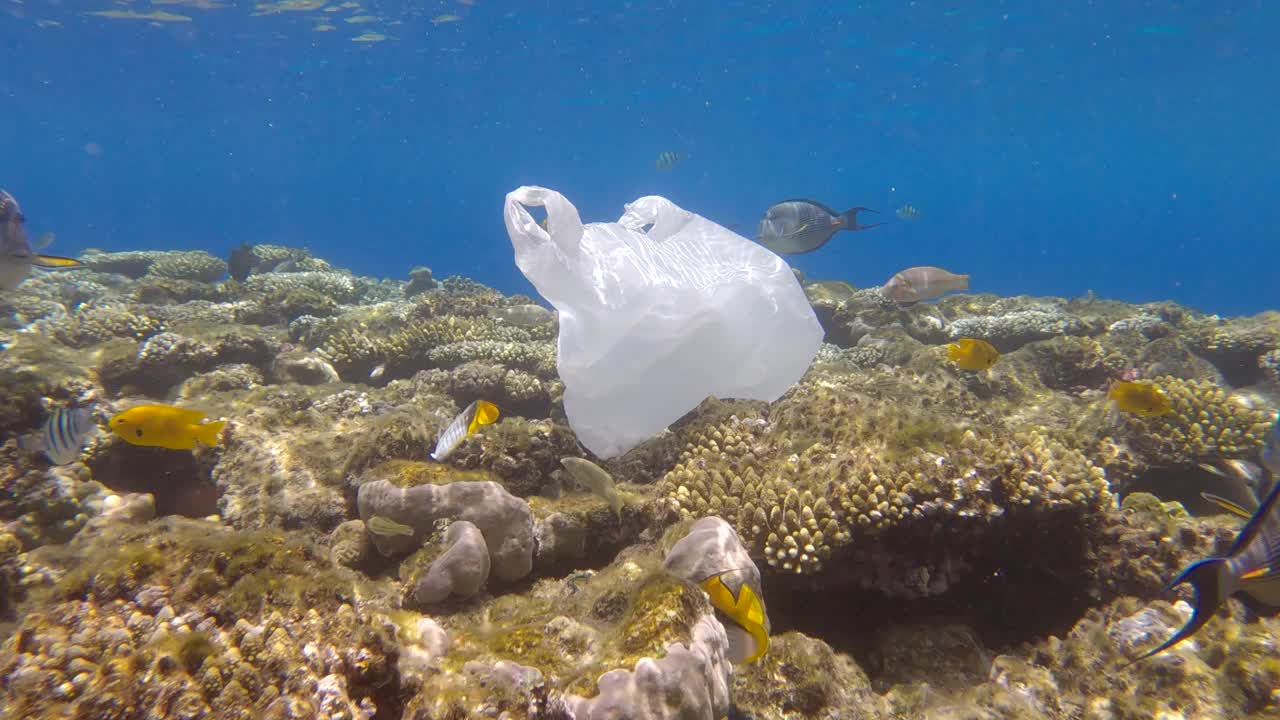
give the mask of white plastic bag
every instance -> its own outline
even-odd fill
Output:
[[[653,436],[709,396],[774,401],[804,373],[821,345],[823,332],[804,293],[787,263],[765,248],[663,198],[649,195],[628,204],[618,223],[582,223],[576,208],[562,195],[547,188],[524,186],[506,195],[505,220],[519,269],[559,312],[558,365],[568,420],[582,444],[602,459],[617,456]],[[526,207],[546,207],[548,231],[535,222]]]

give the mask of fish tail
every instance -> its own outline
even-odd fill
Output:
[[[843,226],[850,230],[855,231],[869,229],[884,224],[882,223],[876,223],[869,225],[859,225],[857,222],[857,214],[860,212],[878,213],[879,212],[866,207],[858,206],[848,210],[840,216]]]
[[[1226,600],[1227,574],[1229,570],[1226,558],[1210,558],[1191,564],[1165,588],[1165,594],[1184,583],[1191,583],[1195,592],[1195,603],[1192,616],[1188,622],[1170,638],[1155,648],[1140,655],[1125,666],[1139,662],[1175,645],[1193,634],[1209,621],[1215,612]]]
[[[970,274],[962,274],[958,276],[956,285],[958,290],[968,290],[970,283]]]
[[[198,440],[203,444],[210,447],[215,447],[218,443],[220,434],[228,422],[224,420],[198,425],[196,435]]]

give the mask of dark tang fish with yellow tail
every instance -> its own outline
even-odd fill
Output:
[[[1226,556],[1204,559],[1190,565],[1171,582],[1167,590],[1189,582],[1195,590],[1195,604],[1191,619],[1167,641],[1134,659],[1135,663],[1165,650],[1194,634],[1210,620],[1218,608],[1231,596],[1239,594],[1251,605],[1267,609],[1280,609],[1280,507],[1280,483],[1273,487],[1260,506],[1241,530]],[[1244,510],[1228,502],[1219,502],[1234,513],[1243,514]]]
[[[771,251],[781,254],[797,254],[811,252],[823,246],[840,230],[858,231],[869,229],[883,224],[859,225],[856,218],[859,212],[878,212],[864,207],[858,207],[839,213],[820,203],[811,200],[796,199],[780,202],[768,208],[759,226],[758,241]]]
[[[58,269],[76,267],[80,265],[79,261],[69,258],[39,254],[35,251],[46,246],[52,241],[53,236],[47,233],[39,238],[35,246],[29,241],[25,228],[25,218],[15,198],[8,191],[0,190],[0,290],[12,290],[22,283],[30,273],[32,266],[47,269]]]

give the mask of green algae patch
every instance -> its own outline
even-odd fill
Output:
[[[91,597],[105,599],[130,596],[145,584],[171,586],[174,603],[201,604],[223,621],[252,616],[267,606],[291,606],[303,609],[333,607],[352,599],[353,583],[331,567],[322,550],[297,536],[279,530],[237,531],[209,522],[169,517],[140,526],[108,530],[77,549],[84,559],[55,586],[59,598]]]
[[[161,550],[144,542],[133,542],[105,549],[109,551],[97,553],[63,577],[54,588],[59,599],[71,599],[90,596],[104,600],[126,596],[129,590],[145,583],[150,577],[163,569],[167,559]]]
[[[701,614],[707,611],[707,600],[700,590],[657,569],[624,562],[627,567],[612,567],[594,576],[567,600],[542,597],[538,591],[523,596],[509,595],[494,599],[483,608],[446,621],[454,645],[440,665],[445,672],[462,672],[468,662],[478,660],[488,663],[504,660],[538,668],[556,689],[589,697],[599,692],[595,683],[602,674],[617,669],[631,670],[640,659],[662,657],[669,642],[689,643],[691,628]]]
[[[420,485],[446,485],[458,482],[480,482],[487,481],[502,484],[500,478],[490,472],[483,470],[460,470],[445,464],[412,460],[392,459],[375,466],[364,475],[364,482],[386,480],[401,488],[414,487]]]

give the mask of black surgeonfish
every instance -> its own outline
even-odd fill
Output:
[[[1226,556],[1201,560],[1187,567],[1169,585],[1166,592],[1186,582],[1193,586],[1196,598],[1192,617],[1183,627],[1164,643],[1134,659],[1130,664],[1136,663],[1171,647],[1192,635],[1209,621],[1217,609],[1231,596],[1241,592],[1251,603],[1271,609],[1280,608],[1280,483],[1276,483],[1238,534]],[[1236,514],[1245,514],[1244,510],[1233,503],[1209,496],[1214,501]]]

